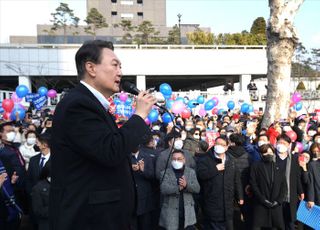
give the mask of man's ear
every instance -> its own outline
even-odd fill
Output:
[[[91,78],[94,78],[96,75],[96,64],[95,64],[92,62],[89,61],[85,63],[85,67],[86,71]]]

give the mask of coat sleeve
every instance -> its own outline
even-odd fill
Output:
[[[235,176],[234,180],[235,184],[235,196],[237,200],[243,200],[244,198],[243,191],[242,187],[243,188],[241,181],[240,173],[239,169],[235,166]]]
[[[250,172],[250,184],[254,195],[260,203],[265,203],[263,202],[267,199],[266,198],[262,193],[259,188],[258,183],[259,178],[257,178],[257,166],[259,165],[253,164],[251,169]]]
[[[188,174],[186,174],[186,178],[187,182],[186,191],[190,192],[191,193],[199,193],[200,191],[200,186],[197,179],[196,174],[194,170],[190,168]]]
[[[170,174],[167,169],[166,175],[165,175],[163,180],[160,186],[161,194],[164,195],[169,195],[180,194],[179,187],[177,183],[177,180],[175,176],[170,176]],[[163,170],[160,174],[161,178],[163,177],[164,173],[164,171]]]
[[[154,177],[154,168],[152,158],[146,154],[143,154],[144,166],[144,172],[143,170],[142,174],[146,179],[153,179]]]
[[[68,127],[65,131],[65,135],[72,149],[76,152],[91,160],[108,167],[114,167],[121,163],[131,152],[131,150],[138,146],[149,133],[149,129],[142,118],[138,115],[134,115],[119,129],[111,127],[112,123],[108,122],[108,114],[105,116],[93,105],[91,100],[84,98],[80,98],[83,100],[76,100],[70,103],[64,112],[64,119],[62,118],[63,123],[57,126],[61,128],[64,126]],[[111,118],[109,120],[113,122]]]
[[[196,170],[199,180],[208,180],[218,175],[219,172],[215,165],[213,168],[211,163],[209,162],[207,157],[206,157],[199,159]]]
[[[155,163],[156,167],[155,170],[156,178],[159,180],[163,179],[162,178],[161,173],[166,167],[167,160],[168,160],[166,156],[167,156],[166,151],[162,151],[164,152],[161,152],[159,156],[156,160],[156,165]],[[168,164],[170,163],[169,161]]]
[[[307,191],[307,201],[311,201],[314,202],[315,200],[315,196],[314,179],[314,172],[313,165],[311,162],[309,169],[309,183],[307,187],[308,188]]]

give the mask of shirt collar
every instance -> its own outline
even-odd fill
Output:
[[[41,152],[41,158],[43,158],[44,156],[45,160],[48,160],[50,157],[50,151],[47,155],[43,155]]]
[[[85,82],[84,81],[80,81],[80,83],[84,85],[98,100],[106,110],[109,110],[110,103],[109,102],[100,92]]]

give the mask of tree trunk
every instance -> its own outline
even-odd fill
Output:
[[[268,44],[267,47],[268,69],[267,75],[268,83],[268,88],[265,112],[262,124],[262,127],[267,127],[275,121],[288,117],[290,98],[290,88],[291,64],[295,49],[298,43],[298,39],[296,33],[293,23],[294,18],[299,8],[304,1],[305,0],[269,0],[270,16],[267,31]]]

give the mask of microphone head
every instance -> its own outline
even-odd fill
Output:
[[[123,90],[124,91],[130,93],[134,95],[138,95],[140,91],[140,90],[136,88],[135,84],[132,83],[127,81],[125,81],[121,83],[121,87]]]

